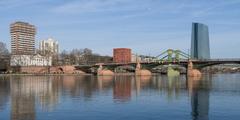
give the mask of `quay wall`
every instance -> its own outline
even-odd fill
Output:
[[[76,70],[74,66],[20,66],[16,67],[11,67],[11,71],[14,73],[19,73],[34,74],[48,74],[46,73],[55,74],[85,74],[85,72],[78,70]]]

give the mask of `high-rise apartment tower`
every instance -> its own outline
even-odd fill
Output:
[[[25,22],[15,22],[10,25],[11,43],[11,53],[14,55],[31,55],[35,53],[35,42],[36,28],[35,26]]]

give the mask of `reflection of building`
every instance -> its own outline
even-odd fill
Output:
[[[191,98],[192,114],[193,120],[208,120],[209,104],[209,90],[208,86],[204,86],[208,84],[204,84],[203,82],[207,82],[203,80],[188,79],[190,85],[189,86],[191,93]]]
[[[34,120],[36,117],[36,105],[38,101],[39,103],[44,110],[50,110],[55,106],[58,101],[57,88],[54,89],[53,81],[50,79],[53,77],[45,76],[20,76],[22,77],[11,76],[10,80],[11,82],[11,119],[14,120]]]
[[[193,23],[192,26],[192,31],[191,48],[191,58],[198,59],[210,59],[210,53],[209,42],[209,38],[208,27],[206,25],[199,23]]]
[[[52,65],[52,61],[51,57],[45,57],[38,54],[36,55],[13,55],[11,56],[11,60],[10,65],[13,66],[50,66]]]
[[[36,115],[35,110],[35,100],[34,96],[25,96],[20,94],[22,93],[15,95],[14,96],[12,100],[11,98],[11,107],[12,105],[11,112],[11,120],[35,120]]]
[[[114,83],[114,87],[113,92],[114,99],[121,101],[125,101],[130,99],[131,95],[131,76],[122,76],[120,77],[121,76],[117,77],[121,79],[115,79]]]
[[[13,80],[9,79],[11,80],[11,120],[35,120],[36,115],[35,110],[35,98],[33,93],[32,92],[31,88],[29,88],[29,85],[32,84],[30,81],[26,80],[21,81],[22,83],[17,82],[20,80],[11,79]]]
[[[132,58],[131,49],[127,48],[116,48],[114,49],[113,50],[113,61],[116,63],[127,63],[131,62],[131,56]]]
[[[57,41],[51,38],[46,39],[48,40],[44,40],[40,42],[39,49],[40,50],[42,54],[47,55],[45,54],[56,55],[59,53],[59,46]]]
[[[10,89],[10,83],[8,79],[4,79],[9,77],[0,77],[0,113],[2,109],[3,110],[9,99],[10,91],[9,87]]]
[[[21,22],[16,22],[10,25],[11,39],[11,50],[12,54],[34,54],[35,52],[35,39],[36,29],[34,25],[30,25],[29,23]]]

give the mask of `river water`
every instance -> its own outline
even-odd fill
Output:
[[[197,78],[186,78],[186,76],[170,77],[158,75],[149,77],[121,76],[116,76],[112,77],[108,76],[100,77],[88,75],[84,76],[69,76],[65,75],[55,76],[16,76],[12,75],[8,76],[0,76],[0,120],[240,120],[240,74],[215,74],[213,75],[204,75],[201,79]]]

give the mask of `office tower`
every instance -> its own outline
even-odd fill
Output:
[[[192,29],[191,46],[191,58],[194,59],[210,59],[210,53],[209,40],[209,36],[208,27],[206,25],[199,23],[193,23],[192,25]]]
[[[35,26],[25,22],[15,22],[10,25],[11,43],[11,53],[15,55],[31,55],[35,53],[35,38],[36,30]]]

